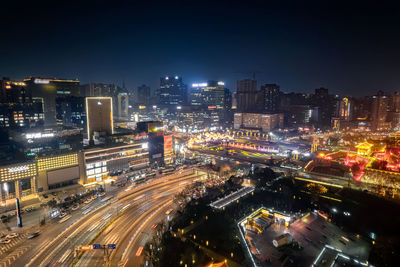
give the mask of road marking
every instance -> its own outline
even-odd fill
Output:
[[[72,249],[67,249],[69,250],[66,250],[64,254],[62,256],[58,261],[58,262],[63,263],[70,254],[71,250]]]

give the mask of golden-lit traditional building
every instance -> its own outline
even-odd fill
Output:
[[[364,143],[361,143],[357,145],[356,146],[357,150],[357,154],[363,156],[369,156],[371,153],[372,152],[371,149],[373,145],[367,142],[362,142]]]

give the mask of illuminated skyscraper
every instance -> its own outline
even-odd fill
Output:
[[[279,109],[280,93],[280,89],[279,85],[275,84],[265,84],[261,86],[261,96],[262,100],[263,106],[264,111],[271,112],[277,112]]]
[[[390,123],[387,122],[388,108],[388,97],[381,91],[380,90],[377,94],[372,97],[372,105],[371,122],[372,130],[379,131],[384,130],[388,130],[386,129],[390,128]]]
[[[31,77],[23,80],[26,84],[27,90],[31,91],[33,97],[39,97],[43,99],[44,103],[44,113],[45,125],[56,125],[56,98],[60,97],[61,98],[69,96],[73,96],[75,97],[80,96],[79,80],[67,79],[48,78],[44,78]]]
[[[176,76],[167,76],[160,78],[160,87],[156,92],[158,100],[158,104],[167,106],[174,105],[181,105],[187,103],[187,85],[183,84],[182,77]]]
[[[353,116],[353,109],[354,103],[352,99],[347,97],[345,97],[341,99],[339,105],[339,118],[342,120],[348,121],[352,120]]]
[[[210,81],[202,83],[196,83],[192,84],[192,88],[190,94],[190,101],[193,106],[211,107],[215,109],[224,109],[225,90],[225,86],[224,82],[218,81]]]
[[[26,88],[25,82],[13,81],[7,78],[3,78],[0,82],[0,128],[2,127],[6,128],[27,127],[42,125],[44,120],[43,107],[43,102],[41,98],[39,99],[33,98],[30,90]]]
[[[86,103],[87,125],[87,131],[88,139],[92,141],[94,133],[109,135],[113,134],[113,103],[111,97],[86,97]]]

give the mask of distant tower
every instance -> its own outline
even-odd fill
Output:
[[[386,128],[387,111],[388,107],[388,99],[381,90],[376,95],[372,97],[372,113],[371,115],[372,129],[376,131],[377,130],[381,130],[385,128]]]
[[[257,80],[245,79],[237,81],[237,91],[236,95],[237,99],[237,109],[240,111],[245,112],[249,112],[254,111],[255,108],[256,110],[256,106],[257,84]]]

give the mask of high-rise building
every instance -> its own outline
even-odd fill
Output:
[[[96,83],[88,83],[90,84],[85,84],[80,86],[81,95],[83,96],[90,97],[113,97],[117,95],[118,91],[118,86],[114,84]]]
[[[219,110],[224,108],[225,104],[225,86],[224,82],[218,81],[207,81],[209,82],[197,83],[192,84],[192,88],[190,94],[190,101],[191,105],[196,106],[208,107],[212,107]]]
[[[381,91],[380,90],[377,94],[372,97],[372,105],[371,122],[372,130],[377,131],[386,130],[390,127],[390,123],[387,122],[388,108],[388,97]]]
[[[151,164],[162,165],[164,164],[164,127],[163,122],[157,121],[149,121],[145,122],[139,122],[137,125],[137,132],[143,132],[147,133],[148,137],[149,159]]]
[[[345,97],[341,99],[339,103],[339,116],[340,120],[349,121],[353,119],[353,116],[354,102],[351,98],[347,97]]]
[[[44,113],[45,125],[51,126],[56,124],[56,113],[57,115],[56,106],[56,98],[60,97],[61,98],[69,96],[80,96],[79,80],[67,79],[47,78],[32,77],[24,79],[27,89],[31,92],[33,97],[39,97],[43,99],[44,109]]]
[[[237,90],[236,94],[237,100],[237,110],[239,111],[246,112],[255,111],[257,108],[256,104],[257,86],[257,80],[245,79],[237,82]]]
[[[262,101],[260,101],[263,105],[263,110],[269,112],[276,112],[279,110],[280,98],[280,89],[279,85],[275,84],[265,84],[261,86],[261,92],[260,90]]]
[[[331,120],[333,112],[333,101],[326,88],[317,88],[319,89],[315,89],[314,100],[314,104],[317,108],[318,114],[316,123],[318,127],[322,128],[326,128],[331,126]]]
[[[156,93],[158,98],[158,104],[167,106],[174,105],[184,105],[187,101],[187,86],[182,82],[182,77],[176,76],[166,77],[160,77],[160,86]]]
[[[232,94],[228,88],[225,88],[224,91],[224,120],[223,124],[226,126],[231,126],[233,121],[232,102]]]
[[[105,135],[109,135],[113,134],[113,102],[111,97],[86,97],[86,104],[87,126],[87,134],[89,140],[94,140],[93,136],[96,134]]]
[[[56,117],[58,125],[70,126],[79,127],[84,127],[86,122],[85,101],[85,97],[68,96],[63,97],[56,98],[56,113],[57,111]]]
[[[128,120],[129,114],[129,98],[128,93],[124,92],[120,92],[117,94],[116,101],[117,105],[116,106],[116,110],[117,118],[120,120]]]
[[[38,99],[33,98],[30,90],[26,86],[25,82],[12,81],[8,78],[3,78],[0,82],[0,128],[32,127],[44,124],[43,103],[42,98]]]
[[[135,104],[140,105],[149,105],[150,103],[151,92],[150,87],[143,84],[144,85],[142,85],[138,87],[137,88],[134,99],[135,99]]]

